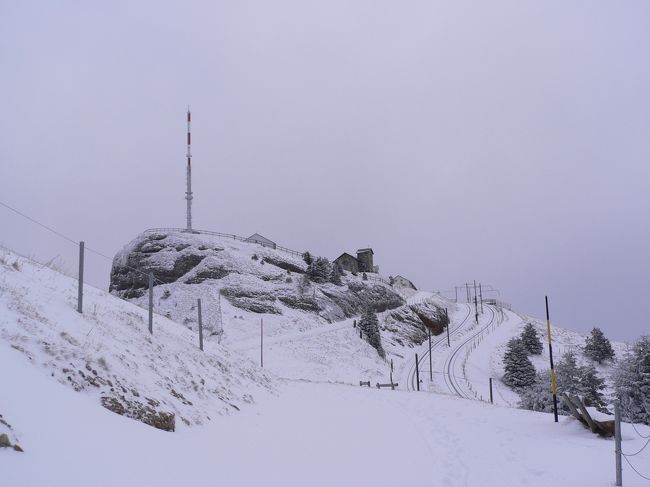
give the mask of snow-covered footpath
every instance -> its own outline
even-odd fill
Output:
[[[0,486],[175,486],[183,485],[272,486],[611,486],[614,478],[614,441],[597,438],[569,417],[562,417],[557,425],[552,416],[433,393],[388,390],[275,378],[236,353],[211,343],[202,355],[184,328],[158,316],[154,338],[149,337],[143,310],[99,291],[88,290],[88,314],[78,315],[74,308],[74,282],[50,270],[20,260],[17,270],[10,262],[0,265],[0,414],[12,426],[11,437],[25,449],[24,453],[0,447]],[[159,401],[159,408],[189,420],[177,422],[176,432],[163,431],[102,408],[98,396],[111,394],[110,387],[75,377],[73,383],[65,378],[73,371],[94,370],[105,380],[118,380]],[[624,425],[624,450],[631,453],[641,448],[644,442],[629,425]],[[313,336],[316,342],[349,338],[344,326]],[[635,458],[635,465],[650,474],[650,447]],[[626,467],[623,485],[638,486],[647,484]],[[353,361],[340,365],[347,375],[353,367]],[[642,435],[650,435],[650,427],[637,427]],[[274,343],[280,360],[281,341]],[[293,378],[301,366],[296,360]],[[292,336],[292,347],[301,341]]]

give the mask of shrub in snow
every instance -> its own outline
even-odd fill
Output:
[[[530,386],[535,382],[536,374],[535,369],[528,357],[527,351],[521,339],[517,338],[513,338],[508,342],[507,349],[503,359],[505,371],[503,379],[505,384],[513,388],[520,388]]]
[[[307,265],[311,265],[313,261],[313,259],[310,253],[310,252],[307,251],[303,253],[302,257],[304,261]]]
[[[621,359],[614,374],[614,383],[615,391],[621,403],[621,412],[623,419],[630,422],[650,424],[650,336],[641,338],[634,346],[631,352]]]
[[[521,339],[525,347],[529,354],[540,355],[543,349],[543,346],[536,329],[531,323],[527,323],[524,328],[521,334]]]
[[[550,370],[544,370],[537,373],[533,384],[519,391],[520,397],[520,408],[543,412],[553,412],[553,403],[551,385]]]
[[[604,360],[613,359],[614,355],[614,352],[610,342],[599,328],[594,327],[589,336],[586,337],[584,350],[584,354],[591,359],[597,361],[600,365]]]
[[[259,258],[257,254],[253,254],[251,258],[252,260],[256,260],[256,262]]]
[[[362,332],[363,336],[373,348],[375,348],[381,357],[385,359],[385,353],[381,341],[381,337],[379,329],[379,323],[376,314],[369,307],[363,314],[359,321],[358,325]]]
[[[362,279],[365,281],[369,280],[368,279],[368,277],[366,273],[364,272],[362,275]]]

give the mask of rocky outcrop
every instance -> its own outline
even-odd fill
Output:
[[[430,302],[425,302],[417,304],[406,305],[391,311],[385,318],[382,327],[382,331],[388,332],[394,341],[400,345],[417,345],[423,343],[427,338],[430,329],[433,335],[437,335],[443,332],[447,323],[447,319],[443,309]]]
[[[142,422],[155,428],[171,432],[175,431],[175,414],[161,411],[155,409],[161,404],[157,401],[152,399],[146,399],[147,404],[134,400],[128,400],[123,397],[101,397],[101,403],[105,408],[117,414],[131,418]]]
[[[24,451],[18,443],[18,441],[11,425],[3,418],[2,414],[0,414],[0,448],[10,448],[18,452],[22,452]]]
[[[154,294],[160,297],[157,301],[158,311],[191,328],[197,327],[195,300],[200,297],[204,306],[210,306],[219,294],[231,305],[238,309],[254,313],[279,315],[294,311],[314,314],[330,322],[358,315],[368,308],[378,312],[396,308],[404,304],[402,297],[385,284],[365,281],[360,277],[347,274],[343,276],[341,284],[305,282],[304,275],[292,278],[291,274],[305,274],[306,264],[300,257],[251,243],[183,232],[144,232],[115,257],[111,273],[110,291],[118,296],[145,304],[149,272],[156,278]]]

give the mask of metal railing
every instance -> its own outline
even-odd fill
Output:
[[[211,231],[194,229],[189,232],[185,229],[181,228],[164,228],[160,227],[158,228],[151,228],[144,231],[143,233],[170,232],[190,233],[210,235],[244,242],[253,243],[266,247],[276,249],[297,257],[302,257],[304,253],[287,248],[276,244],[271,245],[249,239],[249,237],[244,237],[237,235]]]

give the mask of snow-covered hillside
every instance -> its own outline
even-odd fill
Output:
[[[188,330],[162,316],[155,316],[153,336],[148,333],[148,316],[146,310],[86,285],[84,295],[84,314],[77,313],[77,281],[52,270],[5,251],[0,258],[0,354],[30,362],[44,374],[77,391],[81,391],[114,412],[135,418],[162,429],[172,430],[180,425],[204,424],[218,415],[235,412],[253,402],[256,396],[273,393],[275,389],[271,378],[251,362],[215,343],[208,343],[204,353],[199,350],[197,337]],[[5,418],[11,424],[13,419]]]

